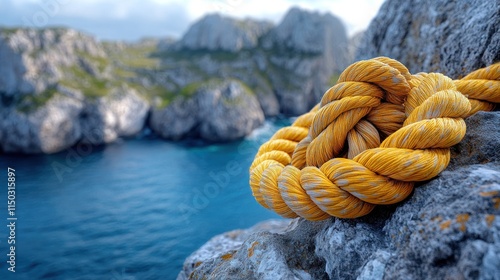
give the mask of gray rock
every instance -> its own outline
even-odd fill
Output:
[[[105,53],[100,44],[97,43],[94,38],[74,30],[61,28],[50,28],[46,29],[16,29],[12,30],[0,29],[0,74],[0,96],[15,96],[38,94],[57,83],[63,76],[62,68],[71,66],[79,62],[79,53],[85,53],[90,56],[97,57],[104,57]]]
[[[217,14],[211,14],[204,17],[190,27],[186,33],[176,45],[177,48],[182,48],[194,50],[218,50],[236,52],[242,49],[254,48],[257,45],[259,37],[266,32],[272,27],[272,23],[261,21],[256,21],[248,19],[244,20],[238,20]]]
[[[266,117],[270,117],[277,116],[280,112],[280,106],[276,96],[272,92],[266,91],[262,91],[258,89],[256,93],[257,98],[263,112]]]
[[[204,262],[212,259],[221,257],[229,252],[233,252],[240,248],[244,241],[250,236],[255,233],[263,232],[278,233],[285,231],[290,226],[290,220],[269,220],[258,224],[257,224],[250,228],[245,230],[234,230],[214,237],[210,240],[194,253],[187,258],[185,262],[186,264],[177,278],[179,280],[184,279],[188,279],[193,270]]]
[[[80,139],[81,135],[81,128],[80,124],[77,120],[79,114],[82,109],[82,102],[71,98],[60,96],[56,96],[45,105],[31,112],[23,112],[11,107],[3,107],[0,105],[0,138],[0,147],[4,152],[15,153],[55,153],[70,147]]]
[[[109,109],[116,117],[117,122],[116,131],[119,136],[124,137],[128,137],[133,136],[140,132],[144,127],[151,106],[135,89],[125,86],[116,89],[109,97],[110,100],[109,105]]]
[[[324,222],[315,223],[311,226],[302,220],[284,221],[280,223],[272,220],[243,231],[236,231],[217,236],[204,245],[204,249],[193,253],[186,261],[182,272],[178,275],[178,279],[199,279],[203,278],[216,279],[325,279],[326,275],[320,268],[324,266],[324,261],[315,256],[308,256],[309,252],[314,250],[314,233],[324,226]],[[291,255],[302,255],[304,258],[290,258]],[[261,231],[264,224],[266,231]],[[230,241],[226,244],[229,235]],[[207,247],[213,250],[206,251]]]
[[[360,46],[365,33],[365,31],[361,31],[356,33],[349,38],[348,49],[349,57],[349,61],[355,61],[356,53],[357,53]]]
[[[150,127],[164,138],[171,139],[179,139],[191,135],[198,135],[203,139],[211,141],[226,141],[239,139],[249,134],[254,129],[262,124],[264,120],[264,115],[258,102],[255,96],[245,85],[235,80],[220,81],[209,81],[200,85],[193,94],[192,97],[179,97],[166,107],[159,109],[153,109],[150,121]]]
[[[500,158],[492,156],[493,155],[498,154],[498,147],[500,147],[500,136],[498,132],[498,126],[500,123],[500,114],[497,112],[478,112],[473,116],[466,119],[467,131],[463,140],[458,144],[451,148],[451,159],[447,170],[453,170],[459,167],[474,164],[482,164],[490,162],[499,162]]]
[[[491,266],[500,262],[500,210],[498,206],[500,190],[500,167],[497,162],[483,165],[472,165],[460,168],[454,171],[445,171],[436,179],[422,186],[416,188],[414,195],[407,202],[397,209],[391,219],[387,221],[384,230],[390,240],[389,245],[395,249],[396,257],[391,258],[385,272],[386,278],[435,279],[491,279],[485,275],[500,275],[500,266]],[[485,253],[490,250],[496,254],[490,261],[485,257]]]
[[[387,263],[390,258],[391,258],[392,254],[386,251],[382,250],[377,250],[367,263],[363,266],[359,275],[356,279],[359,280],[368,280],[383,279]]]
[[[264,120],[264,115],[256,98],[252,92],[242,84],[236,81],[228,81],[214,87],[209,87],[200,91],[197,96],[200,112],[200,117],[201,121],[199,129],[200,136],[204,139],[212,141],[223,141],[239,139],[249,134],[256,128],[263,124]]]
[[[264,38],[263,45],[266,48],[276,47],[306,53],[336,53],[340,59],[345,59],[345,54],[348,46],[347,36],[342,22],[336,17],[329,13],[321,14],[294,7],[289,10],[279,25],[275,28]],[[339,67],[345,67],[345,60],[343,60]]]
[[[110,64],[102,45],[89,36],[70,29],[58,28],[42,29],[0,29],[0,106],[2,110],[0,114],[1,148],[6,152],[31,153],[51,153],[58,152],[71,146],[80,140],[85,143],[98,144],[109,143],[123,136],[131,136],[143,129],[150,105],[138,92],[123,81],[118,80],[111,76]]]
[[[339,19],[330,14],[321,14],[296,8],[292,8],[285,16],[281,23],[263,38],[263,47],[273,51],[268,59],[267,71],[270,81],[274,88],[280,104],[281,112],[287,115],[298,115],[306,112],[318,103],[324,93],[332,84],[331,80],[332,76],[337,75],[351,62],[349,56],[348,41],[344,26]]]
[[[279,103],[267,78],[259,72],[266,70],[266,58],[260,53],[256,53],[250,56],[245,54],[241,54],[233,60],[227,62],[218,60],[213,56],[208,53],[197,61],[197,65],[209,76],[215,76],[223,78],[229,78],[237,79],[244,82],[247,85],[252,88],[257,97],[265,116],[277,116],[280,112],[280,108]]]
[[[43,105],[35,109],[24,111],[12,106],[8,107],[0,106],[0,147],[4,152],[15,153],[55,153],[71,147],[79,141],[96,145],[112,142],[119,137],[131,136],[142,130],[149,110],[149,104],[132,89],[122,88],[122,92],[116,92],[109,96],[92,101],[75,98],[79,94],[74,94],[69,90],[65,93],[74,95],[68,97],[64,94],[57,94]]]
[[[77,121],[81,123],[83,137],[82,142],[86,144],[99,145],[114,142],[118,137],[116,132],[117,122],[116,117],[108,108],[107,104],[103,98],[87,101],[78,120]]]
[[[311,222],[301,219],[294,220],[295,225],[280,233],[260,232],[245,236],[246,240],[237,248],[238,243],[231,243],[230,249],[224,247],[225,241],[219,237],[217,246],[210,253],[205,250],[202,257],[193,262],[201,251],[195,252],[185,263],[178,280],[189,276],[193,279],[416,279],[499,279],[500,269],[500,134],[496,126],[500,121],[500,112],[477,113],[466,120],[468,128],[467,136],[455,149],[450,167],[434,179],[419,185],[408,199],[396,205],[378,207],[369,215],[353,220],[332,218],[321,222]]]
[[[117,89],[110,95],[94,100],[87,100],[78,120],[82,128],[82,142],[95,145],[110,143],[114,141],[119,137],[127,137],[132,136],[138,133],[143,129],[150,107],[149,103],[137,94],[135,90],[124,86],[124,87]]]
[[[196,126],[199,122],[198,111],[198,105],[195,99],[191,98],[177,98],[170,103],[166,108],[153,108],[151,112],[151,117],[149,123],[150,128],[162,137],[167,139],[178,140],[188,135]]]
[[[414,1],[388,0],[381,7],[378,14],[371,23],[366,33],[356,56],[357,59],[365,59],[382,55],[397,59],[407,66],[413,74],[421,71],[430,72],[441,72],[453,78],[458,78],[474,70],[491,64],[500,60],[500,15],[500,4],[495,0],[462,0],[458,1],[436,0],[420,0]]]

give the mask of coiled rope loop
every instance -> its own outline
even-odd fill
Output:
[[[287,218],[301,217],[311,220],[321,220],[333,216],[343,218],[354,218],[369,214],[376,205],[393,204],[401,201],[411,194],[415,182],[428,180],[436,176],[446,168],[450,159],[450,147],[460,142],[466,133],[465,118],[480,110],[493,110],[496,103],[500,103],[500,63],[473,72],[461,79],[454,81],[444,75],[436,73],[419,73],[412,76],[406,67],[398,61],[385,57],[380,57],[354,63],[342,73],[336,85],[327,90],[320,103],[309,112],[301,116],[290,126],[278,130],[270,140],[261,146],[250,168],[250,185],[255,199],[263,206]]]

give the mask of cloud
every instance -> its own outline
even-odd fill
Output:
[[[180,37],[187,29],[191,23],[208,13],[217,12],[231,16],[241,18],[249,17],[270,20],[276,23],[281,19],[289,8],[293,6],[324,12],[330,12],[341,18],[345,24],[350,34],[366,28],[370,20],[377,12],[383,0],[319,0],[315,1],[293,0],[194,0],[187,1],[177,0],[133,0],[125,1],[101,0],[2,0],[0,6],[0,16],[3,24],[43,27],[53,25],[64,25],[96,35],[100,39],[115,39],[135,40],[145,36],[167,36]]]
[[[375,16],[384,0],[318,0],[314,1],[298,0],[221,0],[192,0],[187,3],[191,18],[198,18],[209,12],[219,12],[228,15],[241,18],[248,17],[271,20],[277,23],[284,15],[289,8],[293,6],[297,6],[305,9],[323,12],[329,12],[340,18],[346,26],[350,34],[366,29],[371,19]],[[168,2],[168,0],[163,0],[163,2]]]
[[[69,26],[73,28],[93,34],[102,39],[117,39],[134,40],[147,36],[179,36],[191,22],[185,5],[180,2],[158,3],[152,0],[132,1],[114,1],[110,0],[100,1],[85,1],[57,0],[31,1],[25,0],[17,1],[3,1],[0,12],[0,16],[7,25],[38,27],[43,27],[57,25]]]
[[[345,24],[349,34],[366,29],[370,21],[377,13],[384,0],[317,0],[313,1],[305,0],[228,0],[212,0],[210,1],[202,0],[189,1],[189,10],[192,18],[199,18],[208,11],[213,12],[218,12],[239,18],[248,17],[271,20],[277,23],[293,5],[306,9],[322,12],[328,12],[333,14],[340,18]]]

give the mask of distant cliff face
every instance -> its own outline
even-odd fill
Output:
[[[305,11],[298,8],[292,8],[285,16],[282,22],[275,28],[264,38],[263,43],[264,48],[268,49],[272,48],[285,49],[299,53],[306,54],[320,54],[325,59],[324,63],[333,70],[338,71],[342,71],[349,63],[347,55],[348,45],[348,40],[344,26],[338,18],[328,13],[324,14]]]
[[[215,15],[206,16],[192,26],[179,42],[157,54],[164,66],[160,71],[151,76],[155,83],[162,84],[169,90],[176,91],[194,82],[202,81],[210,77],[234,78],[242,81],[254,90],[266,116],[272,116],[281,113],[288,115],[296,115],[306,112],[317,103],[326,89],[333,83],[335,76],[349,64],[347,35],[340,21],[332,15],[315,13],[294,8],[287,13],[281,23],[272,28],[268,23],[250,21],[239,21]]]
[[[214,51],[219,50],[232,52],[236,52],[242,49],[247,49],[256,47],[258,43],[258,39],[272,27],[271,23],[267,22],[250,20],[238,20],[216,14],[212,14],[206,16],[191,26],[186,33],[178,43],[177,46],[181,48],[196,50],[205,50]]]
[[[238,81],[232,80],[221,81],[215,80],[211,80],[197,86],[189,96],[184,96],[173,101],[170,105],[165,108],[153,109],[150,120],[150,127],[161,136],[168,139],[181,139],[187,135],[198,136],[205,140],[214,141],[224,141],[240,139],[247,135],[264,122],[264,115],[255,96],[252,91]]]
[[[109,59],[104,46],[92,37],[70,29],[54,28],[41,30],[25,29],[0,29],[0,132],[0,149],[5,152],[24,153],[54,153],[70,147],[80,141],[97,145],[111,142],[122,136],[130,136],[142,130],[150,106],[143,96],[128,83],[117,75],[118,71]]]
[[[0,36],[0,95],[11,97],[22,95],[39,94],[55,84],[63,78],[64,72],[63,68],[84,62],[78,61],[82,53],[88,56],[103,58],[105,54],[101,46],[91,37],[77,32],[73,30],[59,29],[29,30],[14,29],[12,30],[3,30]],[[90,66],[88,70],[92,71]]]
[[[297,115],[306,112],[320,100],[323,94],[336,80],[336,76],[350,63],[347,37],[345,29],[339,19],[330,14],[321,14],[293,8],[285,16],[282,22],[274,29],[269,32],[263,39],[263,48],[271,51],[269,58],[269,68],[278,69],[283,72],[286,77],[282,77],[278,74],[269,76],[280,101],[281,112],[290,115]]]

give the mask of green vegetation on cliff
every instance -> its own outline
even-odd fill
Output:
[[[142,68],[153,69],[157,68],[159,64],[159,60],[151,55],[156,51],[156,46],[153,44],[120,44],[107,42],[103,44],[105,49],[108,54],[109,58],[117,64],[117,66],[122,66],[122,68]]]
[[[151,57],[151,53],[155,50],[155,46],[111,43],[102,43],[107,55],[106,57],[92,56],[83,52],[78,52],[77,55],[96,69],[98,73],[91,73],[77,64],[64,68],[64,77],[60,82],[61,85],[81,91],[86,98],[97,98],[105,96],[110,93],[112,89],[124,85],[135,89],[145,97],[149,99],[155,96],[168,100],[172,99],[172,93],[160,86],[156,85],[148,87],[142,85],[137,79],[142,76],[137,72],[144,69],[153,70],[159,65],[159,60]]]
[[[180,50],[169,50],[156,52],[152,54],[152,58],[153,57],[165,60],[182,61],[189,61],[193,62],[198,60],[206,56],[208,56],[212,59],[216,61],[223,62],[230,62],[235,60],[246,51],[240,51],[240,53],[237,53],[220,50],[221,51],[197,50],[182,49]]]
[[[51,99],[56,95],[60,94],[55,87],[49,87],[44,91],[36,95],[25,95],[18,100],[17,105],[18,103],[17,109],[19,112],[28,113],[32,112],[44,105]]]
[[[95,98],[104,96],[108,94],[112,82],[108,80],[103,78],[99,78],[88,73],[81,68],[75,65],[65,69],[66,75],[64,79],[60,81],[61,85],[70,88],[81,90],[84,96],[90,98]]]

